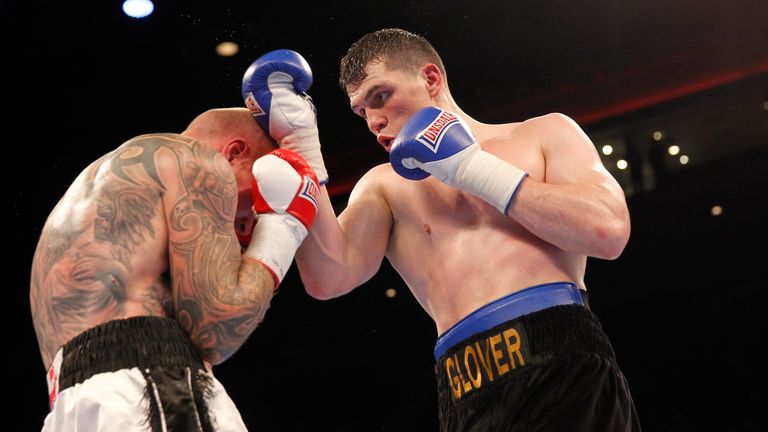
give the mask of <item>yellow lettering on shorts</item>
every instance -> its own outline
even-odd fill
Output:
[[[520,350],[521,344],[520,336],[517,330],[512,328],[506,330],[502,333],[504,338],[504,339],[508,352],[511,366],[514,370],[517,366],[515,364],[515,355],[518,360],[517,362],[519,366],[524,366],[525,362]],[[509,342],[514,337],[514,343]]]
[[[457,366],[452,357],[448,357],[445,362],[445,366],[451,390],[455,399],[459,399],[462,394],[461,388],[460,381],[459,377],[452,374],[452,370],[457,373],[456,366]]]
[[[491,360],[489,349],[490,349],[490,341],[486,341],[484,353],[481,347],[479,342],[475,342],[475,346],[478,357],[482,366],[485,370],[490,381],[494,381],[493,369],[490,362]]]
[[[481,386],[482,382],[482,376],[479,365],[477,357],[478,357],[472,345],[468,345],[465,349],[464,360],[465,367],[468,376],[471,382],[473,387],[477,389]],[[469,359],[471,356],[473,358],[474,368],[474,374],[470,364]]]
[[[462,350],[456,352],[450,357],[446,357],[444,365],[453,397],[458,400],[472,390],[479,389],[483,384],[483,370],[487,377],[487,382],[492,382],[496,378],[506,374],[518,367],[526,364],[522,351],[522,342],[519,331],[513,327],[492,335],[483,340],[468,344],[463,347],[463,361],[459,362],[459,356]],[[494,376],[494,364],[496,369],[496,373]]]
[[[472,386],[471,382],[465,379],[464,374],[461,367],[458,367],[460,377],[461,377],[462,386],[465,394],[471,390]],[[465,348],[464,361],[466,367],[467,357],[466,350]],[[457,364],[458,366],[458,362],[457,360]]]
[[[501,351],[497,349],[497,345],[501,342],[501,334],[495,334],[489,338],[494,359],[498,372],[499,376],[506,374],[509,370],[509,366],[499,361],[503,356]]]

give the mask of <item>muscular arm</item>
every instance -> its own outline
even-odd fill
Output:
[[[629,214],[622,189],[603,166],[593,144],[575,122],[563,115],[553,114],[535,120],[540,133],[539,138],[546,166],[544,180],[538,180],[528,177],[522,183],[507,214],[536,236],[566,251],[606,259],[615,259],[621,254],[629,238],[630,226]]]
[[[214,364],[221,363],[237,350],[262,320],[271,300],[274,286],[274,279],[261,264],[241,260],[240,247],[233,229],[237,200],[237,189],[234,175],[227,161],[220,155],[205,149],[197,142],[190,147],[180,146],[173,152],[158,154],[157,160],[164,168],[158,171],[167,189],[163,199],[168,223],[169,251],[173,300],[177,318],[207,361]]]
[[[391,212],[378,186],[377,169],[375,168],[360,180],[352,192],[346,209],[336,219],[326,188],[322,186],[318,212],[313,227],[297,252],[296,261],[303,282],[308,293],[317,299],[328,299],[343,295],[370,279],[377,271],[386,252],[393,222]]]

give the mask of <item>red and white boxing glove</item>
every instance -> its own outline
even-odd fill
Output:
[[[252,179],[254,202],[253,209],[257,219],[249,245],[242,256],[262,262],[271,272],[277,287],[287,271],[292,261],[296,250],[306,236],[315,218],[319,193],[318,180],[313,170],[301,156],[289,150],[278,149],[258,159],[254,164],[252,170]]]

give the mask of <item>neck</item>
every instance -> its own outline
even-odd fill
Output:
[[[463,120],[471,126],[476,125],[481,125],[482,123],[474,119],[462,110],[453,98],[451,94],[446,92],[447,93],[442,93],[436,97],[434,101],[436,106],[440,108],[454,113],[459,115]]]

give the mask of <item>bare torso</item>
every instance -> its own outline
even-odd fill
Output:
[[[137,137],[93,163],[80,174],[51,213],[43,229],[33,261],[30,297],[34,324],[44,364],[48,366],[57,350],[74,336],[91,327],[111,320],[143,315],[168,316],[172,314],[171,299],[168,276],[168,233],[162,199],[163,190],[154,168],[153,156],[157,147],[189,142],[187,138],[176,135],[154,135]]]
[[[394,223],[386,256],[410,288],[419,302],[435,321],[439,335],[466,315],[493,300],[527,287],[547,282],[570,281],[584,289],[585,256],[566,252],[536,237],[512,219],[478,198],[445,185],[431,177],[421,181],[410,181],[399,177],[388,164],[374,168],[373,173],[392,212]],[[545,159],[535,139],[518,139],[528,132],[519,124],[487,125],[473,131],[484,150],[497,155],[528,172],[530,178],[545,182]]]

